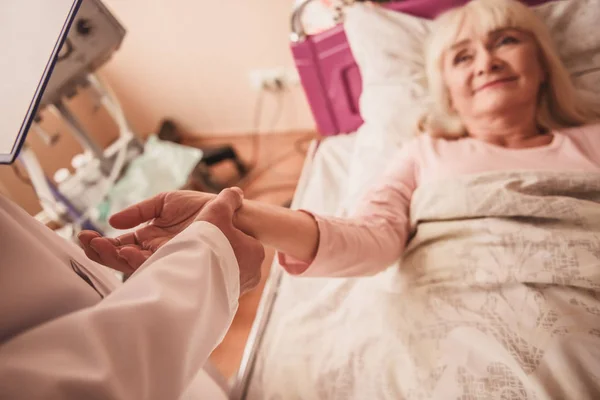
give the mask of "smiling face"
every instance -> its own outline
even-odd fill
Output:
[[[442,60],[442,76],[448,92],[451,107],[468,128],[469,122],[478,119],[499,117],[514,110],[530,109],[535,114],[540,86],[545,81],[545,74],[540,61],[539,51],[535,39],[527,32],[514,28],[497,29],[482,35],[465,23],[459,32],[454,43],[444,54]]]
[[[425,49],[425,68],[429,98],[427,108],[419,122],[418,131],[435,136],[453,139],[470,136],[508,135],[508,126],[522,125],[520,129],[539,132],[581,125],[600,119],[596,104],[587,104],[577,93],[570,76],[555,47],[550,31],[542,19],[530,7],[518,0],[473,0],[460,7],[452,9],[438,16],[431,26]]]

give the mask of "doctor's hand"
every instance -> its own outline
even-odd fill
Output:
[[[95,231],[82,231],[78,236],[81,246],[89,258],[99,263],[127,274],[131,274],[149,257],[159,248],[190,225],[204,206],[217,196],[213,194],[189,191],[178,191],[162,193],[127,208],[113,215],[108,222],[116,229],[131,229],[149,221],[149,224],[141,227],[134,231],[120,236],[114,239],[103,237]]]
[[[234,251],[240,270],[241,294],[252,288],[260,281],[260,269],[264,256],[264,248],[258,241],[235,228],[232,221],[236,210],[243,204],[243,192],[237,188],[223,190],[218,196],[203,193],[182,191],[162,194],[121,211],[111,218],[110,223],[116,228],[126,229],[135,227],[144,222],[151,221],[149,225],[140,228],[134,232],[123,235],[115,239],[104,238],[93,232],[82,232],[79,238],[88,257],[95,261],[128,274],[132,273],[155,251],[196,220],[210,222],[222,231],[229,241]]]
[[[243,205],[243,192],[238,188],[233,188],[222,191],[215,199],[210,201],[200,212],[195,219],[195,221],[204,221],[212,224],[221,230],[231,245],[239,266],[240,288],[240,296],[258,285],[261,278],[261,266],[265,256],[264,248],[260,241],[246,234],[235,227],[233,222],[236,211]]]

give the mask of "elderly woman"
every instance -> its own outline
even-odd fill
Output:
[[[378,337],[387,347],[375,364],[394,380],[391,398],[480,398],[494,392],[499,398],[592,398],[600,392],[598,369],[600,289],[600,183],[600,126],[583,126],[596,119],[596,111],[580,102],[543,23],[525,6],[513,0],[476,0],[438,17],[427,48],[427,74],[435,105],[418,124],[423,134],[401,149],[380,181],[367,193],[355,214],[347,218],[333,218],[246,201],[233,221],[244,232],[279,250],[281,265],[290,273],[305,276],[351,277],[377,274],[401,258],[399,272],[406,289],[392,302],[382,300],[381,310],[365,310],[362,321],[374,312],[386,315],[387,328]],[[114,249],[105,238],[92,241],[105,253],[115,252],[133,268],[187,224],[183,216],[177,225],[162,226],[160,219],[136,232],[136,245]],[[193,216],[212,196],[201,194],[181,199]],[[131,228],[128,209],[112,218],[116,227]],[[178,193],[159,196],[150,203],[178,203]],[[282,366],[270,372],[281,376],[269,378],[285,380]],[[294,343],[277,349],[290,352]],[[325,388],[326,378],[313,386]],[[360,354],[361,363],[368,366],[364,353]],[[315,392],[303,398],[317,398]],[[331,337],[330,348],[338,343]],[[134,243],[130,236],[122,241]],[[353,331],[358,336],[365,328]]]
[[[358,276],[376,274],[401,257],[409,236],[409,217],[411,198],[416,189],[425,183],[465,175],[490,171],[513,170],[600,172],[600,128],[582,126],[596,120],[600,113],[579,101],[567,71],[558,56],[546,27],[527,6],[513,0],[477,0],[442,14],[435,22],[427,49],[427,70],[430,90],[436,104],[417,126],[422,133],[399,152],[378,184],[368,191],[356,213],[349,218],[330,218],[249,201],[238,211],[235,222],[242,230],[279,250],[282,264],[288,272],[305,276]],[[185,197],[186,207],[199,209],[214,196],[199,193],[194,204],[187,193]],[[132,264],[139,264],[140,258],[136,248],[119,249],[123,259],[131,258]],[[119,213],[111,220],[120,228],[130,228]],[[165,238],[177,232],[169,230]]]
[[[494,171],[513,170],[600,172],[600,133],[598,128],[578,128],[594,119],[595,112],[579,102],[567,71],[561,62],[553,46],[548,30],[530,9],[518,2],[505,0],[480,0],[442,14],[436,21],[427,51],[427,70],[430,89],[436,105],[423,119],[419,127],[423,133],[399,152],[378,184],[367,193],[355,214],[347,219],[327,218],[300,211],[287,211],[248,201],[239,213],[237,223],[242,229],[279,250],[281,263],[288,272],[305,276],[358,276],[376,274],[402,256],[410,231],[409,214],[412,195],[424,183],[445,180],[462,175]]]

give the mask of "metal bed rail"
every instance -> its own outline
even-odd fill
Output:
[[[284,272],[275,259],[272,264],[271,269],[258,308],[257,313],[247,340],[240,366],[233,380],[229,397],[232,400],[245,400],[254,369],[258,352],[262,343],[263,336],[269,322],[278,293],[280,285]],[[297,208],[304,196],[309,180],[310,173],[312,169],[312,162],[318,148],[319,140],[315,138],[310,145],[302,169],[300,178],[292,203],[292,208]]]

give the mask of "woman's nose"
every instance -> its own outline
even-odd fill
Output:
[[[497,72],[502,70],[502,63],[495,57],[491,53],[486,51],[480,54],[477,58],[477,75],[483,75],[489,73]]]

